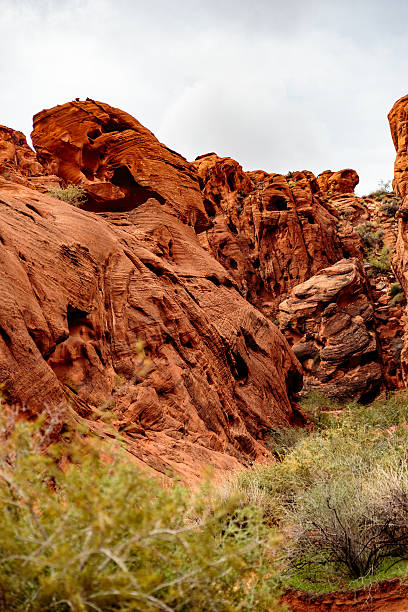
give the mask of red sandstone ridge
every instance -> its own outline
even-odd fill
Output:
[[[12,180],[0,179],[0,381],[5,385],[10,401],[17,401],[32,413],[43,409],[45,401],[52,409],[69,398],[79,416],[98,432],[104,430],[101,412],[110,409],[115,427],[122,432],[129,449],[138,459],[162,472],[174,471],[187,476],[198,474],[206,463],[221,468],[232,468],[267,455],[263,440],[268,431],[297,420],[295,395],[301,388],[301,368],[280,331],[240,295],[233,277],[200,245],[194,230],[204,205],[190,165],[167,150],[144,127],[128,129],[113,123],[101,126],[106,117],[126,117],[127,124],[140,125],[125,113],[89,101],[85,107],[71,103],[37,114],[34,139],[46,171],[57,171],[65,181],[78,181],[89,191],[93,208],[98,204],[100,184],[105,198],[101,200],[102,213],[81,210]],[[99,173],[90,174],[86,145],[90,125],[99,125],[105,150]],[[125,163],[137,180],[136,196],[129,190],[108,180],[115,176],[114,164],[123,169]],[[154,366],[147,375],[137,378],[140,358],[136,349],[142,339]],[[106,194],[113,193],[112,211]],[[76,125],[77,112],[85,121]]]
[[[182,156],[169,149],[158,141],[153,134],[129,114],[103,103],[88,99],[84,102],[71,102],[39,113],[34,116],[34,127],[31,137],[39,158],[50,173],[56,174],[68,183],[81,184],[88,192],[88,209],[100,211],[130,210],[152,198],[164,205],[165,209],[192,226],[199,232],[209,226],[198,184],[193,168]]]
[[[398,235],[393,263],[398,278],[404,290],[405,296],[408,296],[408,267],[407,263],[408,241],[408,148],[408,94],[400,99],[395,103],[388,116],[393,141],[396,151],[396,156],[394,170],[394,178],[393,185],[395,190],[402,198],[402,203],[398,211],[397,216],[399,218]],[[405,329],[401,359],[405,385],[408,383],[408,333],[406,311],[403,324]]]
[[[292,172],[287,175],[271,174],[262,171],[244,172],[239,164],[230,158],[221,158],[213,153],[198,157],[194,163],[198,174],[207,213],[213,222],[213,226],[200,236],[200,241],[224,267],[228,269],[240,287],[240,291],[248,300],[275,320],[279,303],[288,295],[293,287],[309,278],[321,269],[345,257],[362,257],[362,246],[360,238],[349,223],[345,231],[339,231],[340,214],[321,194],[317,180],[310,171]]]
[[[380,252],[382,243],[393,249],[396,237],[394,219],[381,212],[381,206],[375,200],[357,197],[353,192],[359,178],[354,170],[346,169],[335,172],[325,171],[316,178],[310,171],[291,172],[287,175],[271,174],[262,171],[244,172],[239,164],[231,158],[220,158],[214,152],[197,158],[194,164],[197,169],[205,207],[214,224],[199,236],[200,242],[234,277],[243,295],[273,321],[277,322],[280,305],[300,286],[312,278],[317,292],[324,293],[325,278],[321,271],[345,258],[356,258],[363,264],[369,255],[367,246],[359,234],[367,237],[368,233],[384,234],[381,244],[375,247]],[[402,307],[392,304],[389,293],[390,287],[396,280],[391,272],[378,273],[366,264],[370,280],[360,264],[361,285],[359,289],[373,314],[370,326],[377,340],[371,348],[369,357],[361,355],[357,346],[350,345],[342,367],[331,367],[331,373],[319,374],[314,387],[338,397],[366,397],[383,387],[398,388],[401,384],[398,349],[401,331],[398,317]],[[298,342],[311,328],[317,333],[312,319],[316,316],[319,320],[321,303],[314,302],[308,306],[307,323],[303,315],[299,318],[295,336],[286,325],[281,328],[291,344]],[[305,357],[303,363],[306,381],[311,381],[313,358]],[[351,291],[342,295],[342,301],[349,300],[345,307],[356,314],[354,297]],[[366,363],[358,376],[357,369],[362,359]],[[314,358],[318,359],[317,347]],[[312,370],[316,373],[315,363]]]

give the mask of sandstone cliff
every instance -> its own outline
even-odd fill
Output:
[[[5,387],[7,397],[29,413],[70,402],[79,417],[97,431],[106,433],[104,418],[109,412],[113,424],[123,435],[130,453],[163,473],[198,474],[207,463],[222,468],[233,468],[268,454],[263,441],[269,430],[299,420],[295,402],[302,380],[300,366],[279,330],[240,295],[235,279],[200,244],[196,234],[209,224],[193,166],[160,144],[151,133],[127,115],[108,106],[90,101],[80,104],[70,103],[36,115],[33,140],[41,156],[30,153],[30,165],[42,186],[39,190],[15,177],[29,175],[17,154],[6,157],[14,173],[0,178],[0,264],[1,268],[0,317],[0,381]],[[83,185],[89,194],[87,210],[79,209],[43,193],[52,173]],[[140,341],[144,342],[150,365],[142,374]],[[15,146],[27,147],[16,132],[8,131]]]
[[[259,171],[246,173],[236,161],[212,153],[198,157],[195,161],[206,210],[214,225],[199,235],[200,242],[233,276],[244,296],[274,322],[281,325],[281,329],[295,349],[300,341],[301,351],[296,355],[301,359],[307,387],[341,399],[351,398],[366,401],[384,388],[398,388],[402,386],[399,357],[401,306],[394,302],[389,290],[396,280],[391,270],[381,270],[388,266],[388,249],[393,249],[396,240],[395,219],[381,210],[381,204],[374,199],[357,197],[353,191],[360,178],[354,170],[325,171],[316,178],[310,171],[291,172],[286,176]],[[345,259],[349,268],[358,265],[359,283],[350,282],[345,290],[343,273],[330,272],[330,282],[338,286],[339,295],[331,300],[325,294],[327,279],[325,269]],[[321,338],[320,315],[331,304],[331,319],[337,329],[343,329],[350,341],[348,349],[336,334],[330,340]],[[320,363],[320,352],[328,341],[332,345],[338,341],[343,345],[343,356],[329,365],[324,360]],[[360,307],[370,315],[364,324],[364,351],[360,342],[354,343],[352,318],[361,315]],[[303,286],[314,287],[313,298],[298,300]],[[343,307],[352,315],[346,324],[343,314]],[[340,299],[342,306],[334,313],[333,306]],[[387,262],[377,261],[382,251]],[[289,308],[289,312],[283,313],[282,308]],[[310,350],[305,352],[306,343]]]
[[[408,268],[407,264],[408,242],[408,148],[408,132],[407,128],[408,112],[408,94],[400,99],[395,103],[388,116],[393,141],[396,151],[396,156],[394,170],[394,189],[402,199],[397,215],[399,223],[398,228],[398,235],[393,262],[399,280],[404,290],[405,295],[408,296]],[[408,385],[408,331],[406,313],[403,321],[405,330],[404,341],[401,356],[404,380],[405,384]]]

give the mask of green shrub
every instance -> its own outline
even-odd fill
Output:
[[[70,434],[69,446],[54,444],[44,451],[39,430],[34,431],[31,425],[19,423],[11,434],[3,430],[0,454],[0,604],[4,610],[40,612],[55,610],[80,612],[95,610],[107,611],[120,610],[146,612],[160,610],[201,611],[268,610],[275,600],[276,580],[272,562],[274,536],[262,521],[260,509],[246,507],[231,497],[208,508],[209,490],[206,484],[194,495],[179,484],[165,489],[154,476],[138,468],[114,446],[107,446],[98,440],[96,445],[88,436],[81,439]],[[58,466],[63,455],[70,457],[63,471]]]
[[[408,547],[408,495],[406,467],[402,470],[388,469],[382,472],[365,470],[351,474],[347,479],[334,476],[330,482],[319,483],[313,487],[299,500],[294,510],[288,517],[290,539],[288,554],[291,565],[301,576],[303,580],[316,581],[317,574],[316,568],[322,580],[321,568],[333,579],[356,579],[372,576],[380,569],[390,568],[407,557]],[[390,475],[399,473],[392,483]],[[384,474],[381,480],[379,473]]]
[[[368,197],[374,199],[378,199],[384,196],[388,196],[392,191],[392,188],[391,181],[385,181],[381,180],[378,184],[378,188],[376,191],[372,192],[365,197]]]
[[[392,298],[391,302],[390,302],[392,306],[394,306],[398,304],[403,302],[405,299],[405,297],[403,293],[399,293]]]
[[[397,212],[401,203],[401,198],[396,196],[392,197],[383,198],[382,203],[380,207],[380,211],[387,215],[389,217],[395,217],[396,212]]]
[[[77,206],[82,206],[86,202],[87,198],[87,194],[85,189],[77,185],[73,184],[70,184],[65,188],[49,190],[48,194],[53,197],[66,202],[72,205]]]
[[[390,292],[390,297],[392,298],[397,295],[403,293],[403,290],[401,284],[398,282],[394,282],[390,287],[389,294]]]
[[[385,490],[378,473],[391,473],[405,464],[408,453],[408,439],[405,425],[408,421],[408,393],[400,392],[387,397],[382,395],[369,405],[331,403],[330,399],[315,393],[308,394],[301,406],[316,424],[313,432],[297,432],[287,437],[284,429],[279,440],[279,461],[254,467],[237,475],[231,488],[248,504],[261,507],[267,523],[277,525],[285,532],[287,568],[283,575],[284,584],[312,590],[347,588],[357,576],[368,573],[373,581],[378,576],[391,576],[400,571],[401,565],[392,566],[402,558],[391,541],[379,543],[373,519],[383,520],[381,530],[387,522],[378,503],[382,497],[380,489]]]
[[[389,246],[383,246],[378,254],[372,254],[367,257],[367,263],[373,268],[375,272],[387,272],[391,270],[391,252]]]
[[[382,242],[382,238],[384,234],[384,231],[376,226],[373,222],[369,221],[356,226],[356,230],[359,234],[362,239],[364,243],[367,247],[375,247]]]

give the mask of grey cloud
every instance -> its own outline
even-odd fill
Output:
[[[234,157],[247,169],[261,168],[279,172],[307,168],[317,173],[328,168],[354,167],[361,176],[360,193],[375,189],[379,180],[391,178],[394,152],[385,116],[396,99],[405,94],[406,21],[408,8],[403,1],[359,0],[338,2],[291,0],[282,1],[184,0],[58,0],[0,0],[0,59],[1,73],[0,122],[29,134],[32,114],[42,109],[78,97],[92,97],[120,107],[135,116],[155,133],[158,138],[190,159],[209,150]]]

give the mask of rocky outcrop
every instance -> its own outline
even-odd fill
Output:
[[[24,134],[15,130],[4,126],[0,126],[0,176],[9,181],[34,188],[42,192],[61,187],[61,180],[53,174],[49,175],[39,161],[35,153],[27,144]]]
[[[333,172],[331,170],[327,170],[321,173],[317,176],[317,181],[320,190],[323,196],[329,198],[333,196],[345,194],[354,194],[355,188],[359,182],[359,177],[356,171],[352,169],[344,169],[339,171]]]
[[[335,265],[324,269],[304,283],[300,284],[293,289],[290,297],[281,303],[279,316],[280,326],[292,345],[295,354],[301,362],[305,372],[305,388],[319,391],[330,397],[367,401],[376,395],[382,383],[381,355],[374,326],[374,310],[370,294],[370,288],[360,262],[356,259],[338,261]]]
[[[360,238],[350,223],[343,233],[339,232],[340,214],[321,195],[317,180],[310,171],[292,172],[285,176],[261,171],[243,172],[242,168],[236,161],[212,153],[198,157],[195,163],[207,213],[214,225],[200,236],[201,243],[229,271],[238,284],[243,295],[272,319],[276,319],[279,304],[289,293],[292,288],[308,279],[322,268],[345,257],[353,257],[361,255],[362,250]]]
[[[31,137],[39,158],[48,172],[56,174],[67,183],[79,184],[86,188],[88,195],[87,210],[100,211],[121,211],[130,210],[152,198],[164,206],[166,211],[194,227],[198,233],[210,225],[205,213],[198,183],[193,168],[183,157],[160,143],[153,134],[129,114],[103,103],[88,99],[84,101],[70,102],[39,113],[34,116],[34,127]]]
[[[0,378],[10,403],[16,403],[30,414],[48,408],[52,411],[69,401],[78,417],[99,433],[108,435],[104,423],[107,416],[124,437],[129,451],[139,460],[166,474],[174,471],[187,477],[199,474],[205,465],[231,469],[269,454],[262,440],[271,429],[302,420],[296,409],[296,394],[301,388],[301,369],[287,342],[274,325],[240,295],[235,279],[200,245],[195,230],[203,202],[194,178],[194,170],[180,158],[179,168],[172,164],[178,155],[164,151],[160,161],[161,146],[143,127],[141,140],[129,129],[109,132],[93,137],[106,139],[105,176],[81,175],[84,166],[79,129],[88,130],[88,122],[100,125],[101,116],[123,117],[120,112],[104,105],[93,120],[90,111],[81,116],[86,124],[76,128],[72,115],[79,112],[75,103],[41,113],[36,119],[35,140],[46,170],[60,173],[64,181],[77,181],[89,191],[92,207],[97,206],[99,190],[119,194],[109,211],[108,200],[101,200],[101,212],[84,211],[12,180],[0,179]],[[121,187],[110,183],[113,159],[122,164],[120,142],[130,166],[146,196],[130,198]],[[73,134],[67,131],[72,118]],[[101,107],[92,102],[86,108]],[[139,343],[144,342],[145,358]]]
[[[408,95],[403,97],[395,103],[388,116],[393,141],[396,151],[396,156],[394,170],[394,179],[393,183],[394,189],[403,200],[396,215],[399,219],[398,236],[393,261],[394,269],[406,296],[408,295],[408,265],[407,261],[408,245],[408,130]],[[405,331],[401,349],[401,361],[405,385],[408,385],[408,331],[406,311],[403,322]]]
[[[401,305],[396,303],[389,291],[396,280],[391,270],[381,270],[370,263],[385,265],[381,258],[390,259],[384,249],[393,250],[396,238],[394,210],[390,210],[390,202],[381,202],[371,198],[359,198],[353,192],[359,179],[355,170],[347,169],[336,172],[325,171],[316,178],[311,172],[292,172],[285,176],[258,171],[245,173],[236,161],[212,153],[198,157],[195,162],[207,212],[214,225],[200,236],[200,242],[234,277],[243,295],[273,321],[278,322],[279,305],[291,295],[291,291],[327,267],[345,258],[357,258],[366,268],[369,279],[364,275],[363,291],[374,312],[372,328],[377,328],[378,352],[374,361],[381,366],[383,383],[387,388],[400,388],[402,384],[399,360],[399,348],[402,332],[399,320]],[[355,363],[359,363],[359,356],[351,363],[350,359],[344,361],[341,372],[354,376]],[[367,382],[367,389],[378,387],[379,371],[377,367],[375,377]],[[339,384],[331,388],[333,395],[342,396],[343,386]],[[331,379],[323,376],[317,387],[322,391]],[[306,378],[310,377],[309,362],[304,360]],[[290,342],[294,340],[286,328],[281,329]],[[323,277],[319,276],[314,280],[318,285]]]

